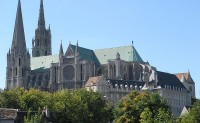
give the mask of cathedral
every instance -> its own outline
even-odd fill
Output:
[[[35,31],[35,35],[32,41],[32,56],[31,56],[26,44],[21,6],[21,2],[19,0],[17,10],[12,43],[11,47],[7,54],[6,81],[6,89],[9,89],[17,87],[23,87],[27,89],[32,88],[53,92],[63,89],[77,89],[85,87],[86,88],[101,92],[114,102],[120,99],[132,90],[149,90],[158,92],[161,96],[165,97],[175,113],[180,115],[181,108],[187,105],[191,105],[191,97],[195,97],[195,84],[189,72],[183,73],[171,74],[159,71],[148,63],[143,61],[133,44],[128,46],[124,46],[104,49],[92,50],[78,46],[78,42],[74,45],[70,43],[66,51],[63,50],[62,42],[60,45],[60,49],[56,55],[52,55],[52,48],[51,31],[50,26],[46,28],[44,12],[43,0],[40,1],[40,7],[39,12],[38,25]]]
[[[51,31],[50,27],[46,28],[45,23],[44,11],[43,0],[40,1],[40,5],[38,22],[38,26],[35,31],[35,35],[32,41],[32,58],[26,46],[24,31],[23,22],[20,0],[18,2],[16,18],[13,37],[12,45],[8,52],[7,56],[6,89],[10,89],[15,87],[34,88],[42,89],[43,90],[54,91],[62,89],[77,89],[83,87],[86,83],[89,78],[94,76],[103,75],[108,78],[116,79],[133,80],[147,80],[150,72],[155,71],[155,68],[151,67],[144,67],[149,64],[143,61],[133,45],[111,48],[104,49],[94,50],[87,49],[79,46],[78,43],[74,45],[70,43],[66,51],[64,51],[61,42],[60,49],[57,55],[52,55],[51,35]],[[139,65],[144,63],[144,66]],[[151,75],[152,81],[154,79]]]

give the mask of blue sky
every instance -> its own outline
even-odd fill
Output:
[[[200,6],[200,0],[94,0],[44,0],[45,17],[46,21],[46,26],[51,25],[52,35],[53,54],[58,54],[60,42],[63,41],[64,50],[66,50],[70,40],[74,45],[78,39],[79,45],[91,49],[97,49],[130,45],[132,41],[134,41],[134,45],[144,61],[148,60],[151,65],[156,67],[160,71],[172,73],[186,72],[189,70],[196,84],[196,96],[200,98],[200,73],[199,69],[200,57]],[[0,39],[1,43],[0,48],[1,49],[0,56],[1,60],[0,69],[0,88],[5,88],[6,60],[6,54],[11,46],[12,38],[14,29],[14,25],[17,7],[17,0],[0,0]],[[37,22],[39,14],[39,8],[40,0],[21,0],[25,32],[27,47],[31,50],[31,43],[34,36],[34,32],[37,26]]]

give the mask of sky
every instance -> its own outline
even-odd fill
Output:
[[[91,49],[98,49],[115,47],[131,45],[133,40],[135,47],[144,61],[147,61],[158,70],[170,73],[178,73],[190,71],[192,77],[196,84],[196,97],[200,97],[200,50],[200,1],[198,0],[44,0],[44,8],[46,24],[46,28],[50,25],[52,32],[52,48],[53,54],[58,54],[61,41],[62,41],[65,52],[70,42],[75,45],[78,39],[79,46]],[[11,46],[13,34],[18,0],[0,0],[0,50],[0,58],[1,62],[0,67],[0,88],[5,88],[6,60],[6,54]],[[23,18],[27,49],[31,52],[32,42],[37,24],[39,13],[39,8],[40,0],[21,0]]]

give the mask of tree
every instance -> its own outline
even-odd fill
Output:
[[[166,100],[165,100],[158,95],[160,94],[151,93],[147,91],[143,92],[135,91],[133,91],[117,103],[117,104],[114,110],[114,122],[117,123],[125,123],[123,122],[130,123],[141,123],[139,122],[146,123],[159,123],[164,120],[162,119],[164,118],[168,118],[163,121],[166,121],[174,118],[170,115],[171,113],[170,107],[167,105]]]
[[[200,109],[199,111],[200,107],[200,101],[199,100],[195,102],[193,106],[192,104],[192,106],[189,110],[188,114],[183,115],[181,118],[181,123],[200,123]]]
[[[158,109],[158,113],[154,118],[154,123],[175,123],[175,118],[173,118],[170,112],[168,112],[170,111],[162,108],[160,108]]]
[[[14,88],[7,91],[4,91],[0,93],[0,106],[6,108],[11,108],[18,109],[22,110],[27,111],[30,109],[37,112],[38,108],[49,107],[51,108],[52,107],[52,103],[51,98],[52,100],[52,94],[50,93],[41,91],[36,89],[24,90],[24,88]]]
[[[4,106],[5,100],[3,94],[3,92],[0,92],[0,107],[2,108],[6,106]]]
[[[102,96],[98,93],[93,92],[82,89],[78,90],[63,90],[58,92],[54,94],[53,98],[56,99],[52,102],[54,102],[53,107],[52,109],[58,113],[57,117],[59,117],[59,122],[78,123],[78,122],[85,123],[101,123],[108,122],[109,120],[110,113],[110,109],[107,103]]]
[[[31,111],[30,109],[28,110],[27,115],[28,116],[24,117],[24,123],[42,123],[42,112],[40,108],[39,108],[37,113],[33,114],[35,115],[30,115]]]
[[[24,93],[24,89],[22,88],[16,88],[6,91],[4,91],[0,93],[0,101],[1,107],[8,108],[21,109],[20,102],[20,98],[23,94]]]
[[[153,123],[152,114],[152,113],[148,107],[147,108],[146,107],[142,113],[141,112],[140,119],[141,117],[140,122],[143,123]]]
[[[112,109],[108,104],[101,94],[83,89],[77,90],[62,90],[52,94],[47,92],[42,91],[35,89],[25,90],[22,88],[17,88],[7,91],[3,91],[5,92],[0,93],[0,103],[1,107],[12,108],[14,108],[22,110],[27,111],[30,109],[32,111],[36,111],[40,108],[41,109],[43,109],[43,107],[48,107],[51,111],[56,113],[56,118],[58,122],[59,123],[64,123],[62,122],[71,123],[104,123],[109,121],[111,116],[112,116]],[[38,119],[38,115],[33,116],[35,117],[27,117],[26,122],[35,122],[34,118]]]
[[[25,110],[25,111],[29,110],[29,109],[33,111],[37,111],[39,109],[37,108],[43,109],[43,107],[51,107],[51,102],[52,102],[51,100],[52,94],[47,92],[42,91],[35,89],[29,89],[31,90],[26,90],[23,94],[22,96],[21,94],[20,100],[21,110]]]

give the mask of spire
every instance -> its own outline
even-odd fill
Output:
[[[78,43],[78,39],[77,41],[75,53],[76,56],[80,55],[79,54],[79,49],[78,51],[79,48]]]
[[[78,40],[77,39],[76,48],[76,52],[78,52],[78,46],[79,48],[78,44]]]
[[[51,30],[50,23],[49,25],[49,30],[48,28],[49,32]]]
[[[38,27],[45,27],[45,20],[44,13],[43,0],[41,0],[40,3],[39,17],[38,22]]]
[[[189,69],[188,71],[187,75],[188,73],[187,81],[190,83],[194,83],[193,79],[192,79]]]
[[[62,40],[61,41],[59,54],[62,55],[63,55],[63,51]]]
[[[21,4],[20,0],[18,2],[18,6],[16,16],[14,31],[13,36],[12,44],[12,48],[11,50],[12,52],[17,51],[17,52],[22,54],[22,52],[23,54],[25,50],[26,52],[26,45],[24,32],[23,21],[21,8]]]

